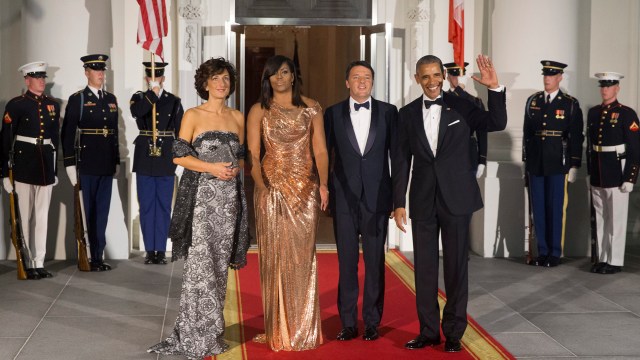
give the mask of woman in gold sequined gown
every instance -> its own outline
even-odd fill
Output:
[[[295,65],[289,58],[277,55],[267,61],[262,75],[260,103],[254,104],[248,115],[247,141],[252,167],[251,173],[255,183],[254,201],[265,327],[265,334],[258,335],[255,340],[267,343],[273,351],[299,351],[315,348],[322,344],[321,323],[317,285],[317,271],[315,249],[315,241],[319,211],[326,209],[328,202],[327,178],[328,164],[321,108],[317,101],[301,96],[299,82],[295,75]],[[264,159],[260,159],[261,142],[265,150]]]

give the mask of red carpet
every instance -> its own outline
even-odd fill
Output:
[[[333,252],[318,252],[317,256],[318,262],[320,301],[324,344],[317,349],[301,352],[273,352],[264,344],[255,343],[251,339],[257,334],[264,332],[263,314],[259,281],[258,258],[256,253],[249,254],[247,267],[238,272],[230,272],[228,297],[225,315],[227,322],[227,332],[225,337],[230,341],[232,348],[229,352],[219,355],[215,359],[405,359],[445,359],[449,360],[468,359],[515,359],[511,355],[473,321],[469,317],[469,326],[462,341],[464,348],[462,352],[452,354],[443,352],[443,344],[437,347],[417,350],[408,350],[404,348],[405,342],[416,336],[419,328],[416,311],[411,264],[402,257],[399,252],[391,251],[386,256],[386,281],[385,304],[379,339],[372,342],[366,342],[360,338],[345,342],[334,340],[341,327],[336,304],[338,273],[337,255]],[[361,258],[360,265],[360,283],[362,287],[364,266]],[[361,334],[364,326],[360,319],[359,328]],[[441,303],[445,300],[441,293]],[[360,298],[359,311],[362,299]]]

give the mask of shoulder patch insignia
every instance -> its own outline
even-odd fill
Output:
[[[636,132],[640,130],[640,128],[637,122],[635,121],[630,125],[629,130],[633,132]]]
[[[3,118],[3,122],[7,124],[9,124],[13,121],[12,120],[8,112],[6,113],[5,114]]]

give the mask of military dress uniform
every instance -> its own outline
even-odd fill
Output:
[[[137,191],[140,210],[140,223],[147,257],[144,263],[166,263],[165,254],[169,228],[176,166],[173,162],[172,155],[172,147],[173,139],[178,136],[181,120],[184,113],[180,98],[162,89],[157,97],[154,91],[150,89],[144,92],[140,91],[135,93],[130,100],[130,107],[131,113],[135,118],[140,134],[134,141],[135,147],[133,165],[133,170],[136,174]],[[157,146],[160,150],[159,156],[151,156],[150,151],[152,144],[152,112],[154,103],[156,114]],[[155,63],[155,77],[163,76],[166,63]],[[151,77],[150,62],[145,62],[147,76]]]
[[[558,89],[555,98],[541,90],[528,98],[525,109],[523,132],[523,159],[529,183],[530,198],[533,215],[538,252],[538,258],[533,264],[547,266],[555,266],[559,264],[564,242],[564,232],[567,185],[567,174],[570,168],[577,168],[581,167],[583,134],[583,116],[578,100]],[[567,65],[551,61],[543,61],[543,75],[556,75]]]
[[[476,131],[471,133],[470,141],[470,145],[472,164],[472,168],[475,174],[479,165],[483,165],[486,166],[488,145],[488,141],[487,132],[482,130],[474,130]],[[467,92],[461,87],[461,86],[458,86],[448,91],[452,94],[461,97],[475,104],[480,109],[485,110],[484,104],[480,98],[474,96]],[[463,68],[454,63],[447,63],[442,65],[447,69],[447,74],[454,76],[460,76],[465,74],[468,63],[466,61]]]
[[[116,96],[102,89],[93,89],[88,86],[70,96],[66,108],[61,134],[65,167],[75,166],[80,179],[91,257],[91,271],[98,271],[110,270],[110,266],[103,261],[103,254],[106,244],[106,231],[111,199],[113,177],[120,162],[118,143],[118,106]],[[99,71],[105,70],[106,55],[96,54],[80,58],[86,66]],[[77,135],[79,139],[79,154],[76,154],[75,143]]]
[[[59,143],[59,128],[60,106],[54,99],[44,94],[40,96],[28,91],[22,95],[11,99],[6,105],[2,126],[2,177],[8,177],[9,157],[13,154],[13,167],[14,188],[17,193],[23,232],[30,258],[26,265],[29,278],[40,278],[53,276],[43,268],[45,258],[49,208],[53,186],[57,183],[56,149]],[[47,64],[43,62],[36,62],[25,65],[19,69],[26,75],[36,78],[45,77]]]
[[[629,195],[628,191],[621,188],[624,183],[636,184],[640,167],[640,125],[636,111],[615,101],[605,105],[597,105],[589,110],[587,125],[587,144],[588,168],[590,176],[592,203],[595,210],[595,218],[598,262],[590,270],[595,273],[608,274],[619,272],[624,264]],[[597,73],[601,87],[617,85],[622,75],[615,73]]]

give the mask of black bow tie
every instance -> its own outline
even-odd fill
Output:
[[[443,106],[443,102],[441,97],[433,101],[429,100],[424,100],[424,104],[426,109],[429,109],[432,105],[436,105]]]
[[[370,105],[369,101],[367,101],[361,104],[357,103],[354,103],[354,107],[355,111],[357,111],[362,107],[363,107],[367,109],[371,108],[370,107]]]

